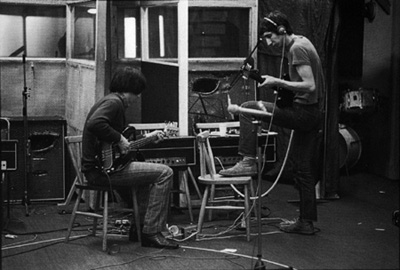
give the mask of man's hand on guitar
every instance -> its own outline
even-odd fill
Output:
[[[157,143],[163,140],[165,136],[165,133],[163,131],[159,130],[154,130],[156,131],[153,131],[145,135],[147,137],[157,137],[156,141],[153,143]]]
[[[120,151],[122,154],[126,154],[129,151],[130,145],[129,141],[122,135],[121,134],[121,138],[119,142],[118,141],[118,146],[120,150]]]

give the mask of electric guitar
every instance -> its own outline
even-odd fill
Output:
[[[124,169],[130,162],[136,159],[137,161],[136,155],[139,154],[139,149],[144,146],[159,140],[159,135],[161,134],[163,138],[173,136],[177,136],[178,132],[178,128],[171,124],[167,124],[164,130],[151,136],[146,137],[136,140],[136,129],[133,127],[127,127],[121,134],[130,142],[129,148],[127,153],[122,154],[118,145],[118,143],[113,143],[101,142],[100,150],[101,154],[97,157],[100,162],[102,170],[108,173],[112,173],[117,172]]]
[[[294,96],[293,92],[287,89],[279,87],[274,87],[273,89],[277,91],[277,99],[276,103],[279,108],[291,107],[293,103]],[[258,70],[251,69],[253,70],[245,71],[246,75],[246,76],[251,78],[259,83],[262,83],[266,80],[260,76]],[[290,79],[288,74],[284,74],[283,79],[289,81]]]

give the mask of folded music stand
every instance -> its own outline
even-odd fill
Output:
[[[189,109],[189,114],[195,114],[206,117],[205,121],[210,117],[218,118],[222,119],[226,119],[224,111],[224,105],[222,101],[217,97],[214,96],[219,93],[220,80],[212,78],[199,78],[193,82],[192,88],[192,92],[197,95],[197,99],[192,103]],[[202,111],[194,111],[195,107],[199,101],[201,105]],[[211,109],[211,113],[208,109]]]

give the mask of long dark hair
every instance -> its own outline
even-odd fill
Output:
[[[110,92],[128,93],[132,93],[138,95],[143,92],[146,88],[146,79],[140,70],[130,67],[126,67],[117,70],[114,74],[111,81],[110,86]]]

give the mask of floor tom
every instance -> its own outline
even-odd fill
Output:
[[[347,126],[343,125],[339,125],[339,132],[341,136],[339,138],[339,158],[340,168],[344,167],[344,166],[348,169],[354,166],[359,161],[362,151],[362,147],[360,139],[356,132],[351,128]]]

